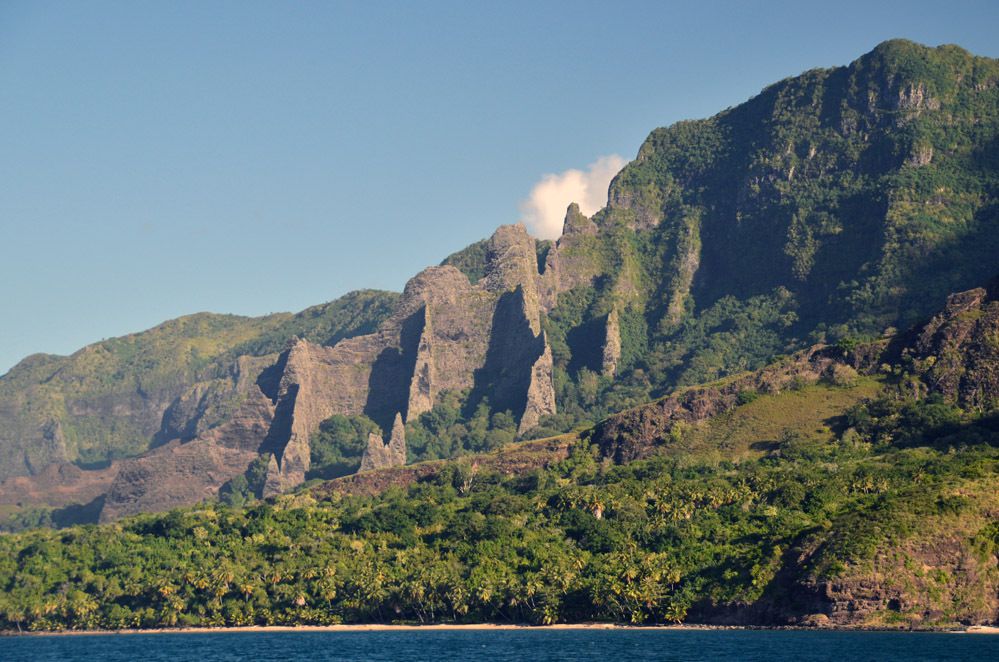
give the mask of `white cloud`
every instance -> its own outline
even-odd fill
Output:
[[[571,169],[558,173],[544,175],[539,182],[534,185],[528,198],[522,200],[519,206],[523,222],[534,236],[544,239],[554,239],[560,237],[567,206],[573,202],[578,203],[583,214],[589,216],[606,205],[609,182],[628,162],[619,155],[601,156],[584,170]]]

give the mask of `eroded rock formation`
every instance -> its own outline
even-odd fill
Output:
[[[392,440],[396,424],[431,410],[442,391],[470,391],[474,397],[486,397],[496,410],[513,410],[523,431],[536,425],[541,416],[555,412],[551,351],[541,330],[542,311],[535,244],[522,225],[501,226],[486,244],[486,273],[475,285],[459,270],[451,266],[429,267],[408,282],[396,311],[374,334],[346,339],[329,348],[298,340],[287,352],[276,400],[275,420],[263,450],[274,454],[276,477],[268,477],[268,490],[282,491],[302,482],[308,467],[308,439],[328,416],[363,414],[373,419]],[[371,458],[381,457],[378,446],[371,445]]]
[[[185,442],[176,439],[139,457],[123,460],[112,465],[113,480],[106,494],[100,516],[101,521],[110,521],[136,513],[159,511],[190,504],[215,496],[222,485],[246,471],[250,464],[259,457],[260,450],[274,422],[275,405],[257,383],[259,365],[244,361],[243,370],[237,384],[241,405],[222,425],[206,430],[193,440]]]
[[[384,442],[380,435],[373,433],[369,435],[367,447],[364,452],[360,467],[360,472],[401,466],[406,463],[406,452],[405,429],[401,415],[397,413],[392,428],[388,443]]]
[[[602,374],[606,376],[613,377],[616,375],[618,364],[621,358],[621,341],[619,321],[617,309],[615,307],[607,316],[605,331],[605,338],[602,351]]]
[[[538,345],[543,348],[540,356],[535,360],[530,369],[530,378],[524,410],[519,422],[518,433],[523,434],[538,425],[542,417],[548,415],[556,413],[556,407],[553,377],[553,363],[551,349],[543,332]]]
[[[572,203],[567,210],[563,228],[563,233],[545,257],[545,265],[539,280],[539,293],[545,310],[550,311],[557,305],[558,295],[579,286],[589,286],[603,271],[603,266],[596,256],[601,240],[598,236],[598,227],[592,220],[581,214],[577,203]]]

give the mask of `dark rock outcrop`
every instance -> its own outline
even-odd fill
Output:
[[[952,295],[948,298],[945,308],[920,330],[914,343],[903,351],[904,356],[911,359],[927,390],[940,395],[966,409],[987,411],[999,406],[999,300],[985,288],[976,289]]]

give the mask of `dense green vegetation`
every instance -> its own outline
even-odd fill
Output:
[[[311,468],[306,478],[310,479],[315,478],[330,479],[356,472],[359,468],[362,456],[367,445],[368,436],[372,433],[382,434],[381,429],[365,415],[349,416],[335,415],[322,422],[319,431],[310,438]]]
[[[459,460],[421,482],[372,497],[318,497],[307,492],[266,503],[215,505],[134,518],[114,525],[33,531],[0,537],[0,623],[11,629],[103,628],[356,622],[451,622],[492,621],[546,623],[592,619],[634,623],[683,621],[690,612],[709,615],[713,605],[762,603],[790,589],[783,572],[797,580],[850,579],[887,549],[904,549],[916,532],[925,537],[942,527],[963,537],[976,554],[994,554],[999,540],[987,512],[999,499],[994,490],[999,464],[999,420],[903,399],[893,388],[867,400],[872,381],[865,386],[816,386],[779,395],[749,397],[723,427],[745,434],[741,460],[717,454],[720,427],[681,431],[673,443],[691,439],[685,450],[618,467],[602,459],[583,434],[566,461],[525,475],[504,478]],[[936,622],[953,622],[968,605],[947,603]],[[839,416],[813,419],[851,400],[857,403]],[[901,561],[890,569],[903,577],[911,570]],[[817,550],[799,564],[795,560],[802,549]],[[922,416],[904,415],[906,411],[933,412]]]
[[[862,340],[888,335],[939,309],[947,293],[979,285],[994,274],[999,245],[999,63],[949,46],[934,49],[892,40],[847,67],[806,72],[712,118],[655,130],[612,186],[610,204],[557,254],[582,275],[541,321],[552,351],[558,415],[545,417],[524,439],[567,433],[574,442],[568,460],[514,477],[491,473],[466,455],[503,453],[517,437],[516,417],[474,392],[441,392],[432,410],[406,422],[409,462],[459,458],[415,483],[373,496],[330,496],[315,483],[355,472],[375,423],[365,416],[333,416],[312,436],[307,490],[261,503],[268,456],[222,487],[218,503],[116,523],[0,536],[0,626],[19,629],[356,622],[579,621],[661,622],[711,618],[729,607],[753,608],[773,621],[808,617],[821,590],[871,581],[894,592],[868,624],[943,624],[980,618],[997,586],[999,433],[994,388],[979,365],[979,405],[966,412],[932,388],[932,355],[920,367],[905,358],[873,378],[840,364],[820,386],[798,384],[783,394],[739,393],[740,407],[696,426],[676,425],[658,443],[659,456],[619,467],[603,456],[587,429],[599,420],[682,387],[719,380],[818,341],[851,351]],[[200,314],[86,348],[71,357],[32,356],[0,379],[0,478],[61,458],[93,467],[187,433],[180,423],[214,424],[236,403],[240,365],[262,370],[296,336],[324,345],[373,330],[392,313],[398,294],[359,292],[300,313],[254,318]],[[211,411],[169,427],[162,410],[193,388],[211,394]],[[487,269],[487,242],[478,242],[444,260],[477,282]],[[66,524],[71,513],[43,508],[20,512],[14,527]],[[611,313],[620,326],[621,355],[613,375],[601,363]],[[553,247],[537,242],[539,270]],[[958,380],[965,365],[944,361]]]
[[[454,458],[469,454],[494,450],[510,443],[516,438],[517,423],[512,413],[507,411],[493,413],[487,399],[481,399],[471,410],[467,391],[442,393],[433,409],[406,423],[408,462]],[[331,479],[357,472],[371,432],[383,437],[384,431],[373,421],[365,415],[350,416],[335,415],[322,422],[319,431],[310,438],[311,466],[306,479]]]
[[[466,275],[471,283],[476,283],[485,275],[486,265],[487,240],[480,240],[442,260],[441,265],[448,265],[456,268]]]
[[[229,350],[229,354],[234,357],[246,354],[257,356],[283,351],[290,338],[297,337],[322,345],[333,345],[344,338],[371,333],[392,313],[394,304],[398,301],[399,294],[376,290],[360,290],[351,292],[331,302],[311,307],[292,316],[287,316],[278,324],[250,340]]]
[[[683,122],[653,132],[611,186],[611,204],[593,217],[601,231],[600,240],[574,247],[573,259],[586,254],[599,276],[592,285],[561,296],[547,326],[559,372],[558,404],[572,425],[671,390],[765,364],[775,356],[811,343],[881,335],[886,330],[905,328],[939,308],[948,293],[980,285],[993,275],[999,240],[996,230],[999,175],[995,153],[999,138],[999,61],[973,56],[955,46],[928,48],[902,40],[888,41],[847,67],[810,71],[771,86],[749,101],[706,120]],[[614,382],[597,380],[603,318],[614,305],[621,311],[626,358]]]

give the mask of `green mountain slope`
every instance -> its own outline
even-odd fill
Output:
[[[930,48],[898,39],[883,44],[847,67],[811,71],[768,87],[759,96],[706,120],[684,122],[652,132],[633,161],[611,182],[609,206],[592,219],[600,231],[572,249],[602,277],[565,297],[578,312],[562,311],[562,299],[551,317],[552,337],[565,338],[567,347],[555,353],[559,368],[575,379],[582,367],[600,373],[601,320],[614,306],[621,310],[624,355],[617,380],[596,397],[613,403],[596,415],[615,409],[627,385],[648,395],[764,364],[777,353],[813,342],[880,335],[885,329],[906,328],[941,305],[947,293],[979,284],[997,272],[999,249],[999,160],[999,61],[974,56],[955,46]],[[559,411],[586,408],[586,395],[565,387]]]
[[[931,48],[899,39],[884,43],[847,66],[806,72],[768,87],[755,97],[713,117],[656,129],[610,186],[608,206],[588,219],[570,205],[562,237],[554,243],[535,241],[511,225],[413,277],[402,296],[362,292],[296,315],[249,319],[202,315],[178,320],[148,332],[92,346],[69,358],[31,357],[0,380],[0,478],[29,475],[38,480],[0,485],[1,503],[14,508],[41,503],[58,508],[117,494],[107,516],[195,502],[232,479],[246,494],[284,491],[308,478],[329,478],[354,471],[379,435],[388,438],[398,415],[411,463],[486,451],[512,441],[567,433],[685,387],[753,370],[818,342],[851,345],[904,329],[943,305],[947,293],[977,286],[999,271],[999,62],[950,46]],[[124,456],[135,460],[96,473],[75,474],[63,462],[97,468]],[[81,491],[46,501],[34,497],[73,480]],[[134,459],[155,446],[163,453]],[[213,455],[219,469],[204,469]]]
[[[68,357],[36,355],[24,360],[0,378],[0,478],[36,472],[52,462],[73,462],[86,466],[140,453],[184,430],[169,430],[168,408],[185,393],[201,383],[218,393],[214,416],[199,422],[204,427],[215,425],[226,415],[227,402],[233,398],[237,356],[277,354],[295,336],[326,342],[369,331],[388,315],[398,295],[368,291],[351,293],[334,302],[316,306],[294,315],[284,313],[255,318],[203,313],[172,320],[145,332],[103,341],[87,347]],[[197,420],[183,422],[196,426]]]
[[[614,416],[593,429],[462,459],[363,473],[239,509],[219,504],[57,532],[41,530],[0,537],[0,624],[9,629],[109,628],[360,622],[676,622],[907,628],[949,627],[999,621],[999,420],[996,415],[999,312],[999,288],[955,294],[941,314],[912,332],[867,345],[813,348],[760,370],[689,389]]]

